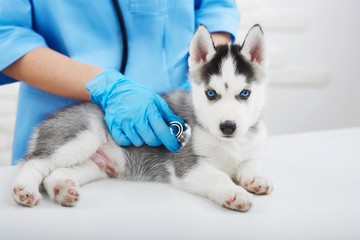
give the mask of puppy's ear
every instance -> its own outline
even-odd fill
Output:
[[[263,67],[266,67],[267,60],[266,56],[264,35],[261,26],[257,24],[252,27],[249,31],[245,38],[244,42],[242,46],[241,53],[248,61],[258,64]]]
[[[210,34],[206,28],[205,26],[201,25],[200,24],[192,39],[190,45],[190,51],[189,49],[190,55],[188,61],[189,67],[191,68],[202,65],[203,64],[212,58],[212,57],[215,53],[215,50],[213,42]]]

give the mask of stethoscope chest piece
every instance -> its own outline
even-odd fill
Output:
[[[191,134],[191,129],[189,125],[185,123],[184,127],[180,122],[174,121],[169,123],[169,128],[171,133],[175,135],[182,148],[187,144],[190,138]]]

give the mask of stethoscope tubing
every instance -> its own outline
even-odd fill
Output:
[[[126,28],[124,20],[119,3],[119,0],[112,0],[113,3],[117,17],[119,23],[122,36],[123,43],[122,62],[121,60],[120,72],[123,74],[125,74],[126,67],[127,63],[128,53],[128,44]]]

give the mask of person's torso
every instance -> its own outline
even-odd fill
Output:
[[[194,1],[174,0],[118,0],[126,27],[129,54],[125,74],[129,78],[150,88],[157,92],[166,92],[179,86],[186,79],[187,69],[187,57],[189,44],[195,27],[194,11]],[[33,24],[34,30],[44,37],[49,47],[78,61],[106,68],[120,69],[123,46],[123,41],[120,27],[112,1],[79,0],[75,1],[71,0],[51,1],[33,0]]]

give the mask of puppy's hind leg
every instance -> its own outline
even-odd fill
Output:
[[[236,185],[231,179],[228,175],[221,171],[204,162],[199,161],[197,165],[190,169],[182,176],[172,176],[171,182],[176,186],[180,188],[190,192],[195,193],[208,198],[212,200],[216,203],[222,206],[233,210],[240,211],[244,212],[249,210],[252,204],[251,201],[251,196],[246,190],[241,187]]]
[[[93,162],[93,161],[89,160],[84,163],[80,165],[69,168],[60,168],[56,169],[48,176],[44,179],[43,184],[45,189],[49,195],[51,199],[65,207],[70,207],[75,206],[78,202],[80,195],[80,186],[87,183],[95,180],[102,179],[108,177],[108,176],[105,172],[100,170],[98,166]]]
[[[32,159],[34,160],[25,161],[19,165],[18,172],[13,182],[12,189],[12,195],[16,203],[24,206],[31,207],[37,205],[41,199],[41,195],[39,191],[39,186],[42,181],[44,176],[50,173],[49,169],[46,165],[42,164],[42,161],[38,159]]]
[[[19,166],[19,170],[14,180],[12,189],[12,195],[14,199],[18,204],[30,207],[37,205],[42,196],[39,191],[39,187],[45,177],[47,177],[55,168],[71,167],[82,163],[88,160],[100,147],[106,140],[105,134],[102,138],[97,132],[88,130],[78,134],[78,135],[64,144],[53,150],[53,152],[46,151],[30,152]]]

